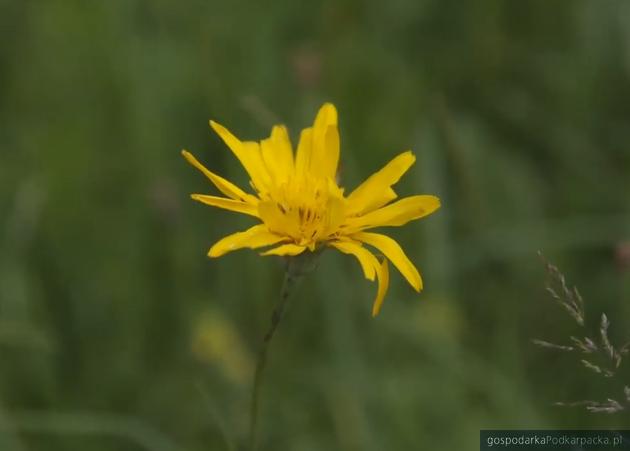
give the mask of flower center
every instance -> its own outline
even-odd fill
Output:
[[[272,188],[266,193],[261,193],[262,200],[259,204],[259,215],[268,228],[275,233],[290,237],[295,244],[307,246],[313,251],[318,242],[325,241],[336,233],[344,218],[345,206],[345,201],[342,190],[331,180],[306,175],[301,177],[292,177],[288,180]]]

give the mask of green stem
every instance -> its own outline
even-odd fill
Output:
[[[264,369],[267,362],[267,352],[272,339],[283,315],[292,291],[298,281],[302,278],[303,274],[294,270],[292,259],[287,262],[287,268],[284,274],[284,279],[280,293],[280,298],[271,316],[271,323],[263,339],[258,356],[258,361],[256,364],[256,371],[254,374],[254,388],[252,392],[249,429],[249,450],[254,451],[257,449],[258,445],[257,437],[258,403],[260,396],[260,389]]]
[[[259,399],[263,373],[266,365],[267,355],[271,341],[282,318],[289,300],[294,291],[296,286],[308,272],[314,269],[319,252],[308,252],[296,257],[289,257],[288,259],[279,301],[272,313],[270,326],[262,341],[255,370],[250,412],[249,447],[250,451],[255,451],[258,445],[257,440],[257,426]]]

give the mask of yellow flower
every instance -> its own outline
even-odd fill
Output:
[[[336,108],[328,102],[320,108],[313,126],[302,131],[295,155],[286,128],[281,125],[273,126],[270,137],[259,142],[241,141],[220,124],[210,120],[210,125],[235,155],[248,173],[255,194],[247,193],[232,183],[207,169],[189,151],[181,151],[186,160],[206,175],[225,197],[193,193],[193,199],[208,205],[234,211],[254,217],[261,222],[246,230],[225,237],[212,246],[208,253],[209,257],[218,257],[236,249],[275,246],[260,255],[295,256],[304,252],[313,252],[325,246],[335,248],[358,259],[366,278],[373,281],[377,277],[379,285],[372,311],[373,317],[378,314],[389,284],[388,258],[418,293],[422,288],[422,280],[418,271],[397,242],[388,236],[366,231],[373,228],[384,226],[401,226],[412,220],[427,216],[440,207],[440,200],[432,195],[415,195],[392,202],[398,197],[392,188],[415,161],[412,151],[403,152],[366,180],[347,196],[335,181],[340,151]],[[381,263],[364,244],[374,247],[384,255]]]

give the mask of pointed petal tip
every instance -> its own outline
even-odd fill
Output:
[[[207,168],[200,163],[192,153],[185,149],[181,149],[181,154],[186,161],[191,165],[203,172],[207,172]]]
[[[217,247],[216,243],[211,246],[206,255],[207,255],[208,258],[216,258],[224,254],[222,253],[217,251]]]
[[[276,133],[280,133],[284,134],[288,133],[288,129],[286,125],[281,123],[282,124],[275,124],[272,128],[272,135],[274,135]]]
[[[418,270],[418,279],[414,280],[414,284],[411,284],[411,282],[409,282],[412,287],[417,293],[421,293],[423,290],[423,280]]]
[[[410,166],[414,164],[416,161],[416,156],[413,152],[412,150],[407,150],[400,155],[402,155],[406,158],[410,160]]]
[[[411,279],[413,280],[408,280],[408,282],[414,290],[418,293],[420,293],[423,289],[423,282],[422,277],[417,269],[414,264],[414,268],[416,269],[417,273],[417,278]]]
[[[224,126],[213,120],[209,120],[209,124],[210,126],[215,132],[216,133],[223,138],[224,135],[230,134],[226,128]]]
[[[195,157],[189,151],[185,149],[182,149],[180,153],[188,162],[194,165],[196,161]]]
[[[325,102],[319,109],[317,116],[324,120],[325,117],[325,122],[329,124],[337,124],[338,116],[337,110],[334,104],[330,102]]]
[[[372,313],[373,318],[378,315],[380,311],[389,286],[389,276],[388,259],[384,257],[382,262],[378,268],[377,277],[378,275],[378,284],[377,295],[375,300],[373,304]]]
[[[408,149],[395,157],[392,161],[398,161],[403,164],[404,170],[400,177],[401,179],[404,174],[410,167],[414,165],[417,159],[416,155],[413,151]],[[397,180],[394,182],[396,183],[399,181]]]
[[[222,256],[231,251],[229,250],[221,249],[217,249],[217,245],[213,245],[209,250],[207,253],[207,257],[210,258],[217,258]]]
[[[413,284],[412,281],[408,281],[408,282],[415,292],[419,293],[423,290],[422,281],[421,279],[419,280],[413,280]]]
[[[434,211],[440,208],[441,208],[441,201],[439,197],[432,195],[427,195],[428,198],[430,198],[430,200],[434,202],[433,210],[431,211]]]

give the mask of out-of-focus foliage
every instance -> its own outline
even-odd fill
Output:
[[[285,122],[294,133],[309,122],[322,101],[334,101],[340,112],[343,182],[349,189],[400,151],[412,147],[419,159],[397,190],[402,194],[422,192],[440,195],[444,207],[433,216],[394,233],[424,274],[425,291],[418,297],[393,270],[388,300],[376,321],[370,317],[373,288],[350,257],[326,252],[317,271],[309,277],[274,339],[262,395],[261,432],[262,450],[477,450],[479,428],[587,428],[628,426],[628,415],[605,416],[552,406],[552,401],[607,398],[611,387],[570,359],[531,345],[530,337],[565,342],[575,330],[572,321],[544,295],[544,269],[535,252],[542,249],[579,286],[594,328],[603,310],[611,321],[610,334],[620,339],[630,323],[629,267],[615,257],[615,249],[630,238],[630,3],[623,1],[528,2],[431,0],[272,2],[131,0],[85,1],[0,0],[0,450],[227,450],[245,436],[252,366],[282,279],[282,262],[245,250],[218,260],[206,260],[205,250],[224,234],[251,223],[238,216],[190,202],[190,192],[212,192],[212,187],[180,158],[180,148],[192,149],[211,169],[248,185],[238,163],[206,125],[210,117],[226,123],[243,139],[263,138],[273,123]]]

